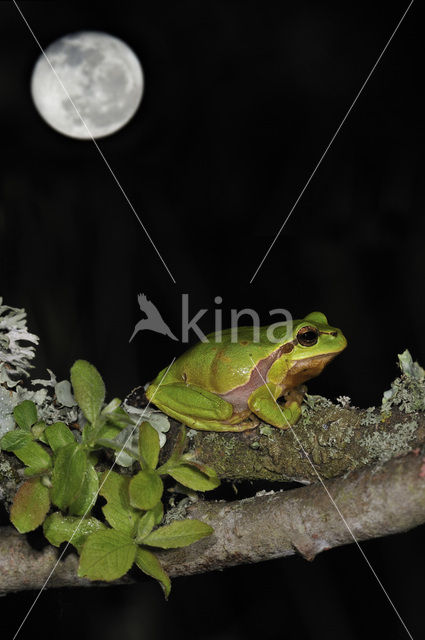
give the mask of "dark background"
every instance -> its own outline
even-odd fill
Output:
[[[222,296],[224,325],[231,309],[256,308],[264,325],[271,322],[268,309],[284,307],[298,318],[317,308],[346,333],[350,346],[309,389],[328,396],[349,395],[357,406],[376,404],[397,373],[396,355],[407,347],[416,359],[425,364],[424,312],[423,105],[418,90],[423,78],[421,27],[414,5],[253,283],[250,279],[405,9],[408,2],[381,3],[216,1],[202,2],[138,2],[134,3],[20,2],[20,6],[43,47],[67,33],[89,29],[105,31],[125,40],[141,59],[147,84],[139,112],[123,130],[98,142],[176,280],[174,285],[92,143],[55,133],[40,117],[32,104],[28,81],[40,51],[11,1],[0,3],[1,144],[0,203],[0,291],[6,304],[27,308],[30,330],[41,337],[35,375],[44,375],[47,366],[62,380],[75,359],[83,357],[99,367],[111,396],[125,396],[131,388],[148,381],[186,347],[165,337],[144,331],[128,344],[135,324],[141,317],[136,295],[142,291],[155,303],[174,332],[180,335],[180,295],[189,292],[191,311],[214,307],[214,296]],[[321,554],[311,565],[298,557],[175,581],[168,605],[153,580],[135,587],[44,592],[20,635],[139,638],[194,637],[210,640],[235,640],[250,638],[406,638],[406,634],[355,545]],[[420,637],[423,625],[424,528],[361,545],[414,636]],[[14,632],[36,594],[24,593],[2,599],[2,633]],[[206,332],[214,328],[212,310],[200,324]]]

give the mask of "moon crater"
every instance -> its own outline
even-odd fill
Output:
[[[139,60],[130,48],[124,42],[113,36],[99,32],[80,32],[62,37],[50,45],[45,52],[50,64],[42,54],[34,67],[31,82],[31,92],[36,108],[47,123],[58,131],[68,136],[81,139],[97,138],[109,135],[119,130],[129,121],[136,111],[141,101],[144,82],[143,73]],[[67,97],[61,82],[69,95],[71,100]],[[52,70],[50,63],[57,75]]]

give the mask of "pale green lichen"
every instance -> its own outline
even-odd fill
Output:
[[[28,331],[26,321],[26,310],[3,305],[3,300],[0,296],[0,383],[12,388],[16,386],[22,377],[29,377],[29,370],[33,365],[29,362],[34,358],[35,350],[34,344],[37,345],[39,341],[38,337]],[[25,345],[21,343],[31,343]]]
[[[313,412],[308,406],[303,403],[301,406],[301,418],[304,424],[307,425],[311,424],[313,415]]]
[[[160,447],[162,448],[166,441],[166,434],[170,428],[170,420],[166,415],[153,407],[137,408],[124,402],[122,407],[132,419],[132,423],[122,429],[113,439],[116,445],[119,445],[122,450],[115,454],[115,462],[123,467],[131,467],[137,457],[139,449],[139,431],[136,425],[145,420],[158,432]]]
[[[384,415],[390,415],[392,407],[396,407],[401,411],[409,414],[421,411],[425,411],[425,371],[416,361],[415,363],[407,349],[403,353],[398,355],[400,369],[402,373],[400,377],[396,378],[391,385],[390,389],[386,391],[383,395],[381,410]]]
[[[304,404],[306,404],[308,408],[312,410],[320,408],[331,408],[335,404],[329,399],[319,395],[313,395],[305,394],[304,399]]]
[[[13,396],[10,390],[0,386],[0,438],[8,431],[14,427],[13,409],[15,405],[14,404]]]
[[[303,400],[301,407],[301,411],[302,421],[304,425],[310,425],[314,417],[316,411],[321,408],[326,409],[336,406],[332,401],[328,399],[318,395],[313,395],[305,394]]]
[[[348,396],[340,396],[337,398],[337,402],[344,408],[349,408],[351,404],[351,398]]]
[[[52,372],[48,370],[50,377],[48,380],[42,380],[36,379],[28,382],[28,386],[17,385],[14,389],[9,390],[12,400],[12,412],[14,407],[25,400],[29,400],[35,403],[37,407],[37,412],[39,420],[43,420],[48,424],[60,421],[71,424],[82,420],[82,413],[74,401],[74,406],[68,406],[63,405],[56,393],[56,388],[63,383],[57,383],[56,378]],[[0,396],[0,414],[4,405]],[[65,401],[69,404],[68,396],[65,396]],[[36,388],[39,386],[43,388]]]
[[[411,444],[417,434],[418,423],[414,419],[413,421],[396,423],[391,431],[376,431],[370,434],[364,435],[359,444],[367,450],[367,462],[376,461],[383,463],[398,455],[405,454],[411,450]]]
[[[7,477],[7,476],[11,475],[12,469],[11,465],[10,465],[9,461],[5,460],[0,462],[0,474]]]
[[[32,365],[30,361],[35,357],[35,346],[39,341],[38,337],[28,331],[25,310],[3,305],[0,297],[0,437],[14,428],[13,408],[25,400],[32,400],[36,405],[39,419],[49,423],[61,421],[72,423],[78,420],[81,415],[70,391],[70,385],[68,381],[57,382],[56,378],[53,373],[48,369],[49,379],[34,379],[24,386],[22,382],[22,378],[28,378]],[[25,346],[24,342],[31,343]]]
[[[169,417],[159,410],[151,406],[143,407],[145,408],[134,407],[125,400],[122,406],[129,416],[137,420],[147,420],[159,435],[160,447],[163,447],[166,441],[166,434],[170,429],[171,424]]]
[[[176,520],[180,520],[184,519],[187,515],[187,509],[193,504],[197,501],[197,497],[188,496],[182,499],[176,503],[173,496],[170,497],[169,504],[170,508],[166,510],[166,512],[163,519],[162,524],[166,525],[171,523]]]
[[[366,409],[363,414],[360,423],[362,426],[366,426],[378,424],[381,422],[381,415],[377,411],[376,407],[373,406]]]
[[[261,435],[264,435],[268,437],[272,437],[274,435],[275,431],[276,430],[272,427],[271,426],[262,424],[260,427],[260,431]]]
[[[15,469],[14,469],[8,460],[2,458],[0,461],[0,502],[4,502],[6,504],[11,503],[16,489],[16,483],[20,481],[19,472]],[[0,456],[2,456],[1,452]]]

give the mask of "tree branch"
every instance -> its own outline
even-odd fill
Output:
[[[383,423],[379,410],[363,410],[355,408],[344,408],[323,399],[326,403],[317,407],[307,418],[303,418],[291,429],[279,430],[262,423],[255,429],[239,433],[192,432],[191,448],[196,458],[214,468],[221,478],[232,481],[255,480],[278,481],[296,481],[306,484],[317,481],[317,474],[304,454],[304,450],[319,473],[324,478],[332,478],[374,464],[381,464],[392,458],[424,445],[425,441],[425,414],[421,412],[407,414],[393,407],[391,415]],[[171,447],[176,426],[173,425],[169,442]]]
[[[243,563],[250,563],[300,553],[309,560],[323,550],[351,542],[404,531],[425,522],[425,463],[419,453],[425,444],[425,372],[406,351],[398,356],[401,374],[385,393],[379,411],[373,408],[362,410],[349,407],[349,398],[342,398],[339,406],[321,397],[307,396],[302,418],[294,428],[282,431],[262,423],[254,429],[241,433],[191,432],[188,447],[192,457],[214,468],[220,477],[229,481],[296,481],[309,486],[291,490],[258,494],[253,498],[226,503],[201,500],[186,507],[184,500],[166,517],[175,519],[189,517],[205,520],[215,529],[212,536],[186,548],[158,552],[164,567],[173,576],[203,572]],[[0,314],[3,320],[3,344],[0,389],[4,408],[1,426],[3,430],[13,427],[12,409],[23,396],[37,400],[38,417],[49,422],[61,420],[74,425],[79,413],[68,397],[59,401],[65,392],[51,373],[51,381],[33,381],[51,389],[45,394],[15,386],[16,378],[27,374],[34,351],[32,347],[22,348],[16,338],[37,343],[39,338],[27,332],[24,311],[0,305]],[[71,552],[56,566],[58,551],[49,545],[39,552],[32,549],[27,538],[7,526],[0,529],[0,592],[42,588],[48,579],[48,587],[94,584],[77,577],[77,556]],[[23,478],[23,470],[15,456],[0,451],[0,500],[9,506]],[[161,463],[169,458],[180,426],[171,420],[171,428],[161,455]],[[146,406],[143,386],[130,393],[125,402],[139,408]],[[140,579],[140,573],[132,572],[119,583]],[[318,480],[323,478],[338,509]]]
[[[193,574],[245,563],[252,563],[299,553],[311,561],[321,551],[353,542],[353,537],[320,483],[288,491],[272,492],[244,500],[229,503],[200,501],[190,506],[183,515],[207,521],[214,529],[214,535],[191,546],[176,550],[160,551],[158,555],[165,569],[173,576]],[[390,460],[379,469],[373,468],[359,470],[346,477],[326,481],[326,486],[355,538],[360,541],[406,531],[425,522],[425,459],[416,452]],[[49,546],[41,552],[32,550],[25,537],[7,527],[0,529],[0,572],[2,576],[1,589],[2,593],[25,589],[41,589],[56,561],[58,552]],[[77,558],[73,553],[59,564],[47,586],[86,586],[94,584],[76,577]],[[119,583],[137,580],[137,574],[132,574]]]

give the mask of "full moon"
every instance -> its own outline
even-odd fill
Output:
[[[33,100],[39,113],[50,126],[61,133],[74,138],[85,139],[104,137],[118,131],[132,118],[141,101],[144,83],[142,70],[139,60],[133,52],[123,41],[106,33],[85,31],[64,36],[51,44],[44,52],[51,64],[41,54],[34,68],[31,80],[31,91]],[[76,112],[73,103],[81,116]],[[64,87],[71,99],[66,95]]]

